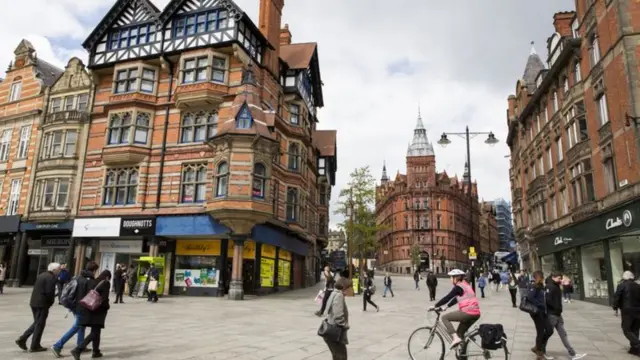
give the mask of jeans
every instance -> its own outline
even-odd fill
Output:
[[[546,347],[549,339],[553,334],[553,327],[550,322],[546,314],[538,314],[536,315],[530,315],[534,323],[536,331],[535,345],[537,350],[546,353]]]
[[[414,280],[415,282],[415,289],[419,289],[419,280]]]
[[[509,288],[510,296],[511,296],[512,306],[515,307],[516,307],[516,303],[517,289],[513,288]]]
[[[570,356],[575,356],[576,353],[569,341],[566,331],[564,327],[564,321],[561,315],[559,316],[549,314],[549,321],[556,330],[564,346],[567,350]]]
[[[429,294],[430,296],[430,300],[435,300],[436,294],[436,286],[432,285],[428,285]]]
[[[332,360],[347,360],[347,349],[345,344],[341,342],[337,342],[329,341],[326,338],[325,341],[332,355]]]
[[[472,315],[465,313],[461,311],[453,311],[448,313],[447,313],[441,317],[442,324],[444,325],[448,333],[452,335],[456,332],[460,338],[463,338],[466,332],[480,317],[480,315]],[[456,331],[452,325],[451,321],[459,323]]]
[[[363,310],[366,311],[367,303],[371,304],[373,306],[377,309],[378,307],[371,299],[372,294],[371,293],[370,291],[366,290],[365,291],[363,294]]]
[[[27,329],[19,339],[22,342],[26,342],[28,338],[33,335],[31,343],[30,349],[36,349],[41,347],[41,340],[46,324],[47,319],[49,312],[49,308],[41,308],[31,307],[34,321],[32,325]]]
[[[74,314],[74,322],[72,326],[53,346],[56,350],[61,350],[64,346],[73,336],[77,334],[77,346],[80,346],[84,339],[85,335],[85,327],[78,326],[79,316],[76,314]]]
[[[136,283],[134,282],[129,282],[129,297],[133,297],[133,294],[135,289]]]
[[[567,291],[566,290],[563,294],[564,299],[567,300],[571,300],[571,293]]]
[[[484,298],[485,298],[484,287],[479,287],[481,293],[481,297]]]
[[[387,297],[386,296],[388,290],[391,294],[393,298],[394,295],[393,290],[392,291],[392,286],[390,285],[385,285],[383,293],[383,297]]]

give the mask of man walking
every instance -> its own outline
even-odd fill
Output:
[[[0,263],[0,295],[4,294],[3,293],[4,286],[6,274],[6,270],[5,265],[4,263]]]
[[[392,280],[388,272],[386,272],[383,281],[384,286],[383,297],[386,297],[387,290],[388,291],[390,292],[392,297],[394,297],[394,294],[392,288]]]
[[[562,312],[563,308],[562,301],[562,292],[560,288],[560,284],[562,280],[562,274],[558,272],[553,272],[546,282],[545,297],[548,317],[551,324],[556,330],[564,346],[567,350],[572,360],[576,360],[584,358],[587,354],[577,354],[570,343],[564,326],[564,321],[562,317]]]
[[[66,265],[67,264],[63,263],[60,266],[60,270],[57,277],[57,290],[58,302],[60,302],[60,298],[62,291],[62,290],[66,284],[70,281],[70,275],[67,269],[66,270]]]
[[[639,338],[640,328],[640,285],[634,281],[634,274],[629,271],[625,271],[622,276],[623,280],[618,286],[614,295],[613,308],[617,316],[618,308],[621,312],[622,322],[621,326],[625,337],[629,340],[630,346],[629,353],[640,357],[640,342]]]
[[[435,301],[436,299],[436,288],[438,283],[437,278],[434,273],[430,270],[428,273],[426,281],[427,286],[429,291],[430,301]]]
[[[41,340],[49,312],[49,308],[55,303],[55,294],[57,281],[57,275],[60,270],[60,263],[52,263],[48,265],[47,271],[37,276],[32,292],[30,300],[30,306],[32,311],[34,322],[23,334],[15,343],[23,350],[31,352],[41,352],[48,350],[41,346]],[[32,335],[31,347],[27,348],[26,342]]]
[[[419,270],[415,270],[414,274],[413,275],[414,280],[415,284],[415,289],[418,290],[419,290],[420,273]]]

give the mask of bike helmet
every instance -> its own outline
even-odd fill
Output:
[[[464,276],[466,273],[464,271],[457,269],[452,269],[448,274],[448,276]]]

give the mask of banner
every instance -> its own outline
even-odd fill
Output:
[[[219,273],[216,268],[204,268],[200,269],[176,269],[174,272],[174,286],[179,287],[218,287]]]
[[[263,258],[261,259],[260,274],[260,281],[261,287],[274,287],[275,260],[271,259]]]
[[[278,285],[282,287],[289,287],[290,285],[291,269],[291,263],[288,261],[279,260],[278,263]]]

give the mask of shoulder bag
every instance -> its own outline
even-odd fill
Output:
[[[317,332],[317,334],[325,339],[330,342],[339,342],[341,341],[344,329],[336,324],[329,323],[326,317],[322,322]],[[335,299],[335,294],[332,294],[331,299],[331,303],[328,304],[328,309],[331,309],[332,304]]]
[[[94,311],[99,308],[103,301],[103,299],[96,289],[100,287],[104,283],[104,279],[97,284],[95,288],[90,290],[79,302],[81,306],[90,311]]]
[[[532,315],[537,315],[540,311],[538,307],[526,296],[522,297],[519,308],[522,311],[528,313]]]

